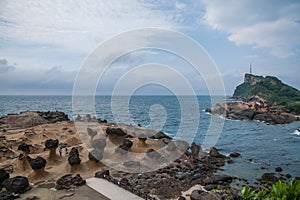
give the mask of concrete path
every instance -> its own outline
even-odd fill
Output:
[[[124,189],[119,187],[108,181],[104,179],[96,178],[88,178],[90,179],[86,179],[86,184],[90,187],[108,198],[112,200],[143,200],[143,199],[136,195]]]

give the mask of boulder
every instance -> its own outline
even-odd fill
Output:
[[[22,193],[26,192],[29,188],[29,183],[28,178],[27,178],[23,176],[15,176],[17,177],[10,178],[5,180],[2,185],[6,188],[7,191],[13,193]]]
[[[156,151],[153,149],[148,149],[146,154],[149,158],[153,159],[157,159],[161,158],[161,154]]]
[[[21,143],[18,147],[17,151],[18,150],[22,151],[26,154],[29,154],[30,152],[30,148],[29,147],[31,146],[25,143]]]
[[[127,151],[132,147],[133,143],[132,141],[128,139],[124,139],[123,143],[121,143],[123,144],[118,147],[122,149],[126,151]]]
[[[172,139],[172,138],[164,133],[165,132],[159,131],[159,132],[149,138],[156,139],[161,139],[165,138],[168,139]]]
[[[97,131],[92,130],[94,129],[88,128],[87,129],[88,135],[92,138],[97,135]]]
[[[280,167],[276,167],[275,170],[277,172],[282,172],[284,170]]]
[[[232,152],[232,154],[231,152],[229,156],[233,158],[236,158],[241,156],[240,153],[236,152]]]
[[[190,199],[193,200],[221,200],[221,198],[220,198],[216,195],[212,193],[207,192],[200,190],[195,190],[191,192]]]
[[[102,149],[103,150],[105,148],[106,144],[106,139],[96,139],[92,141],[92,146],[96,149]]]
[[[265,184],[265,183],[271,185],[275,183],[279,180],[274,174],[275,173],[265,173],[260,177],[262,178],[257,179],[260,183]]]
[[[45,167],[47,162],[46,161],[45,159],[39,156],[34,159],[31,159],[28,155],[28,160],[30,165],[33,170],[36,170],[41,169]]]
[[[56,185],[55,188],[59,190],[64,189],[69,189],[74,187],[79,186],[86,184],[86,181],[78,174],[74,175],[72,174],[68,174],[64,176],[63,176],[56,181]]]
[[[45,147],[48,149],[54,148],[58,148],[59,142],[59,140],[55,139],[57,140],[49,139],[45,141]]]
[[[106,130],[106,134],[109,136],[110,135],[122,136],[126,136],[127,135],[126,132],[122,131],[124,130],[120,128],[109,128],[109,126]]]
[[[217,149],[215,147],[211,147],[210,150],[210,152],[209,153],[211,157],[222,158],[224,158],[227,157],[219,153]]]
[[[4,169],[0,169],[0,188],[2,184],[7,178],[8,180],[10,176],[9,173],[7,173]]]
[[[91,151],[88,156],[89,160],[93,161],[98,162],[101,160],[102,160],[103,156],[103,151],[98,150],[96,149],[95,149]]]
[[[108,176],[110,176],[110,174],[109,170],[102,170],[104,171],[99,171],[95,173],[95,177],[98,178],[104,178]]]
[[[69,154],[68,161],[70,165],[79,165],[81,162],[81,158],[80,160],[78,149],[74,147],[73,147],[70,152]]]

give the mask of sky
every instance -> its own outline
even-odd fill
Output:
[[[276,76],[286,83],[300,90],[299,76],[300,72],[300,1],[262,0],[227,1],[217,0],[184,0],[180,1],[164,0],[102,0],[45,0],[41,1],[31,0],[22,1],[18,0],[0,0],[0,95],[13,94],[59,94],[72,94],[74,84],[77,74],[87,58],[95,49],[108,40],[132,30],[152,27],[175,31],[183,34],[197,42],[214,62],[223,80],[226,94],[231,95],[235,87],[243,81],[244,74],[249,71],[249,66],[252,62],[253,74]],[[98,94],[110,94],[120,78],[135,67],[149,63],[159,63],[175,69],[188,80],[197,94],[208,94],[206,78],[212,80],[218,75],[214,73],[204,78],[195,73],[192,66],[172,53],[154,49],[134,51],[120,57],[112,62],[98,85]],[[157,67],[153,67],[153,71],[148,70],[146,74],[135,74],[132,79],[143,79],[143,76],[159,76],[163,79],[170,80],[175,78],[172,73],[162,73]],[[139,88],[140,93],[163,94],[168,88],[163,89],[156,85],[150,85]],[[131,43],[140,44],[145,41],[138,38]],[[180,87],[180,83],[169,82],[174,87]],[[125,84],[132,84],[137,81],[129,79]],[[108,52],[117,47],[112,45],[107,48]],[[117,45],[126,47],[127,40]]]

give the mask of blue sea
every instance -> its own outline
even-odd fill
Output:
[[[234,159],[234,164],[226,164],[222,173],[229,174],[240,178],[244,178],[252,182],[266,172],[275,172],[274,168],[279,166],[283,168],[282,174],[290,174],[293,176],[300,176],[300,135],[294,134],[294,131],[300,127],[300,122],[295,122],[290,124],[278,125],[269,125],[255,121],[250,121],[228,120],[226,119],[220,136],[215,146],[223,153],[227,155],[232,152],[239,152],[243,157]],[[159,128],[163,131],[174,137],[178,134],[178,129],[186,131],[180,139],[184,139],[190,142],[194,141],[199,144],[202,144],[212,119],[211,115],[205,112],[205,108],[210,108],[212,103],[210,96],[198,96],[197,99],[199,106],[200,119],[196,129],[192,128],[197,120],[197,115],[194,116],[195,110],[193,106],[185,106],[183,111],[181,107],[181,102],[184,101],[188,105],[192,97],[184,96],[179,98],[175,96],[134,96],[130,97],[129,105],[124,104],[124,97],[120,96],[113,99],[109,96],[96,96],[94,110],[98,118],[105,119],[109,122],[118,122],[140,124],[145,127]],[[78,114],[85,114],[83,110],[72,111],[72,96],[0,96],[0,116],[12,113],[18,113],[22,111],[32,110],[45,111],[62,111],[68,114],[70,118],[74,118]],[[124,106],[128,111],[130,119],[125,115],[118,115],[116,121],[116,112],[124,110]],[[182,113],[189,113],[188,121],[183,119],[185,117]],[[157,122],[154,127],[152,122]],[[114,108],[112,112],[112,101]],[[220,102],[226,99],[219,99]]]

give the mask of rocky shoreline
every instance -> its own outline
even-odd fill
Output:
[[[190,145],[183,141],[174,141],[164,133],[140,127],[125,125],[110,124],[103,120],[93,118],[89,116],[76,118],[80,122],[86,122],[91,124],[84,130],[86,134],[80,137],[81,130],[76,130],[74,123],[63,112],[42,112],[28,111],[20,114],[8,115],[0,118],[0,153],[1,157],[0,172],[0,184],[1,188],[0,199],[14,199],[31,188],[46,188],[54,190],[66,190],[66,194],[74,194],[74,188],[85,184],[85,179],[91,177],[104,178],[129,191],[145,199],[224,199],[228,198],[239,199],[238,191],[230,186],[232,180],[237,180],[246,185],[248,181],[226,175],[216,175],[224,165],[234,163],[234,158],[241,156],[235,152],[227,156],[222,155],[215,147],[211,147],[210,152],[203,152],[200,146],[194,143]],[[166,162],[167,156],[179,151],[183,150],[178,158],[170,162],[167,166],[163,166],[156,170],[148,170],[150,166],[144,166],[145,161],[155,163]],[[261,177],[262,186],[267,185],[278,179],[274,174],[267,174]],[[139,153],[140,157],[138,161],[132,161],[125,158],[131,153]],[[188,195],[184,197],[182,193],[197,185],[201,185],[201,189],[190,191]],[[149,172],[139,173],[131,173],[127,170],[143,169]],[[107,167],[103,163],[115,164],[116,168]],[[34,195],[26,199],[40,199],[41,197]],[[167,145],[164,154],[159,150]],[[97,122],[98,127],[92,126],[93,122]],[[282,176],[278,178],[291,178]],[[126,169],[121,171],[116,169]],[[208,192],[212,190],[216,192]]]
[[[212,108],[207,108],[206,111],[212,114],[219,115],[229,119],[238,120],[252,120],[259,121],[263,122],[267,124],[285,124],[300,120],[300,116],[294,114],[289,110],[283,107],[275,106],[270,105],[267,101],[259,97],[255,96],[242,100],[244,101],[229,102],[221,103],[216,105]]]

